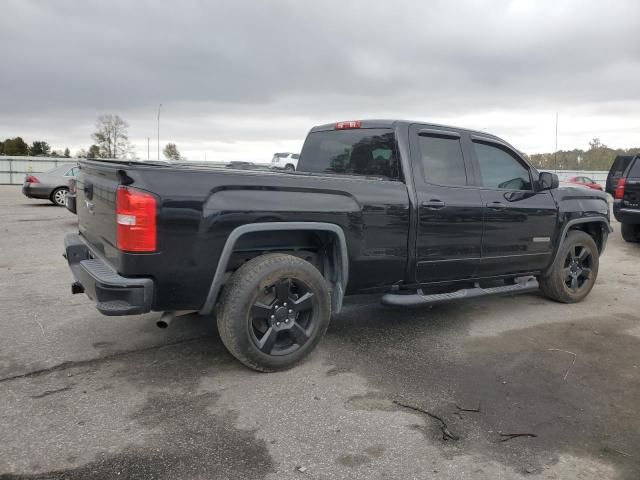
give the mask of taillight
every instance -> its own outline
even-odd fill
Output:
[[[624,197],[625,188],[626,182],[626,177],[623,177],[618,180],[615,191],[614,196],[615,199],[623,199]]]
[[[357,120],[353,121],[346,121],[338,122],[334,125],[336,130],[347,129],[361,128],[361,122],[360,120]]]
[[[27,175],[26,179],[25,180],[26,183],[40,183],[39,181],[35,176],[31,175]]]
[[[117,248],[123,251],[136,252],[151,252],[156,250],[156,198],[152,194],[126,186],[119,186],[117,190],[116,206],[117,226]]]

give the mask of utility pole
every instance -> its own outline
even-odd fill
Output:
[[[147,159],[149,162],[150,158],[150,137],[148,137],[148,157]]]
[[[157,159],[159,162],[160,158],[160,116],[162,104],[159,104],[157,116]]]
[[[556,117],[555,136],[555,169],[558,170],[557,156],[558,148],[558,112],[556,112]]]

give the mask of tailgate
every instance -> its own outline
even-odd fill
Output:
[[[79,231],[91,246],[113,261],[117,257],[116,244],[117,227],[116,222],[116,192],[120,182],[118,175],[119,166],[105,162],[93,161],[81,161],[77,180],[77,211]]]
[[[623,206],[627,208],[632,208],[636,209],[640,208],[640,178],[627,178],[625,185]]]

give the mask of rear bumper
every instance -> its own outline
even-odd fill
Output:
[[[41,184],[34,183],[34,184],[29,183],[25,183],[22,188],[22,192],[25,196],[29,198],[44,199],[49,199],[52,192],[50,188],[41,186]]]
[[[65,256],[76,281],[71,288],[73,293],[86,293],[89,298],[96,302],[96,308],[103,314],[109,316],[140,314],[149,312],[152,306],[154,285],[153,280],[149,278],[130,278],[119,275],[108,263],[93,252],[78,234],[68,234],[65,238]]]
[[[613,212],[615,217],[620,223],[631,224],[640,224],[640,209],[637,209],[622,207],[619,200],[614,200]]]

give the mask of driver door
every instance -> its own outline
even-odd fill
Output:
[[[557,222],[557,208],[550,191],[536,191],[537,184],[534,180],[535,171],[514,151],[507,146],[490,138],[472,136],[469,140],[484,208],[484,224],[479,276],[492,276],[517,272],[530,272],[545,268],[551,260],[553,249],[553,237]]]

